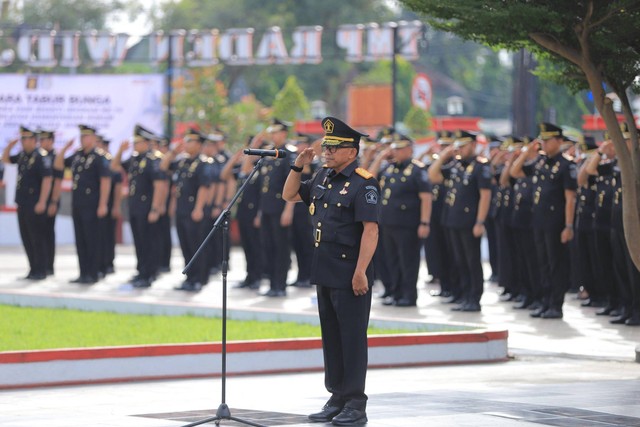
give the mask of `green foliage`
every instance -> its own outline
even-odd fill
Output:
[[[221,340],[221,319],[190,316],[168,316],[130,315],[102,312],[88,312],[76,310],[19,307],[0,305],[0,328],[2,335],[0,342],[0,351],[12,351],[63,348],[185,343],[216,342]],[[227,336],[230,341],[287,338],[320,337],[320,327],[311,325],[289,322],[227,321]],[[387,334],[407,331],[370,328],[369,334]]]
[[[120,0],[23,0],[20,8],[16,8],[12,11],[12,15],[17,22],[21,22],[32,28],[43,29],[68,30],[95,30],[103,29],[109,13],[126,11],[127,2]]]
[[[634,86],[634,79],[640,72],[640,51],[633,48],[640,39],[640,3],[636,0],[598,1],[546,0],[491,0],[480,3],[472,0],[445,2],[437,0],[401,0],[409,7],[428,16],[431,24],[440,29],[451,32],[465,39],[479,42],[491,46],[516,50],[524,47],[558,66],[550,75],[540,74],[575,90],[586,88],[586,75],[579,67],[581,55],[587,54],[603,78],[604,82],[623,88]],[[552,51],[540,45],[539,40],[551,41],[562,46],[561,51]],[[586,46],[581,46],[580,35],[583,29],[587,30]],[[584,27],[587,19],[589,27]]]
[[[224,110],[227,105],[227,93],[225,87],[217,77],[222,66],[214,66],[212,67],[203,67],[190,69],[188,74],[174,80],[174,116],[177,121],[190,122],[197,122],[202,130],[209,131],[223,122]]]
[[[404,119],[404,123],[406,127],[410,130],[413,137],[421,137],[427,135],[429,130],[432,128],[432,122],[430,113],[416,106],[412,106],[409,110]]]
[[[289,121],[294,121],[297,119],[306,119],[309,115],[309,104],[295,76],[289,76],[286,81],[284,86],[277,94],[273,103],[273,116]]]
[[[254,135],[264,128],[266,109],[253,95],[245,96],[240,102],[229,105],[224,111],[224,126],[230,137],[229,148],[234,151],[240,148],[247,142],[248,138]]]

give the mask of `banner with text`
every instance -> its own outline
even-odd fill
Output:
[[[112,141],[112,151],[116,150],[122,140],[131,139],[134,126],[138,122],[151,131],[161,134],[163,130],[163,117],[164,76],[155,74],[135,75],[40,75],[4,74],[0,80],[0,150],[3,150],[9,141],[19,137],[19,126],[23,125],[31,129],[51,130],[55,132],[57,150],[71,138],[76,140],[74,147],[79,147],[79,135],[78,124],[86,124],[96,127],[100,135]],[[20,150],[20,143],[14,149],[16,153]]]

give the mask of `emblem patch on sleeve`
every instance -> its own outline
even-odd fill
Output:
[[[371,204],[377,204],[378,200],[378,194],[376,190],[374,188],[366,193],[365,194],[366,203]]]

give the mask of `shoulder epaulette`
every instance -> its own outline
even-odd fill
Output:
[[[357,174],[366,179],[369,179],[373,177],[373,174],[372,174],[368,171],[366,169],[360,168],[356,168],[355,170],[356,174]]]
[[[102,155],[108,160],[110,161],[112,158],[111,154],[107,152],[104,152]]]
[[[39,149],[38,147],[38,151],[41,156],[47,156],[48,154],[48,152],[44,149],[40,147]]]
[[[327,164],[323,164],[322,167],[322,168],[326,168],[324,169],[328,168],[328,165]]]
[[[574,157],[569,155],[565,153],[562,154],[562,155],[566,160],[574,162],[572,161],[574,161]]]
[[[153,153],[156,159],[162,159],[164,155],[161,151],[157,150],[154,150]]]
[[[488,163],[489,160],[485,157],[481,156],[478,156],[477,159],[478,163],[480,163],[484,164]]]
[[[411,162],[411,163],[420,168],[424,168],[426,164],[421,161],[416,159],[412,159]]]

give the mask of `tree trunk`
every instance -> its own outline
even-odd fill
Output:
[[[638,160],[638,143],[633,148],[633,152],[629,151],[626,144],[610,99],[605,94],[602,80],[597,73],[592,72],[596,69],[587,69],[583,68],[593,94],[596,107],[602,116],[614,145],[618,161],[621,171],[623,207],[623,220],[624,232],[628,249],[635,266],[640,270],[640,212],[638,202],[640,198],[640,172],[633,167],[639,163],[631,159],[633,155]],[[635,121],[629,127],[635,128]],[[621,99],[627,95],[622,94]]]

